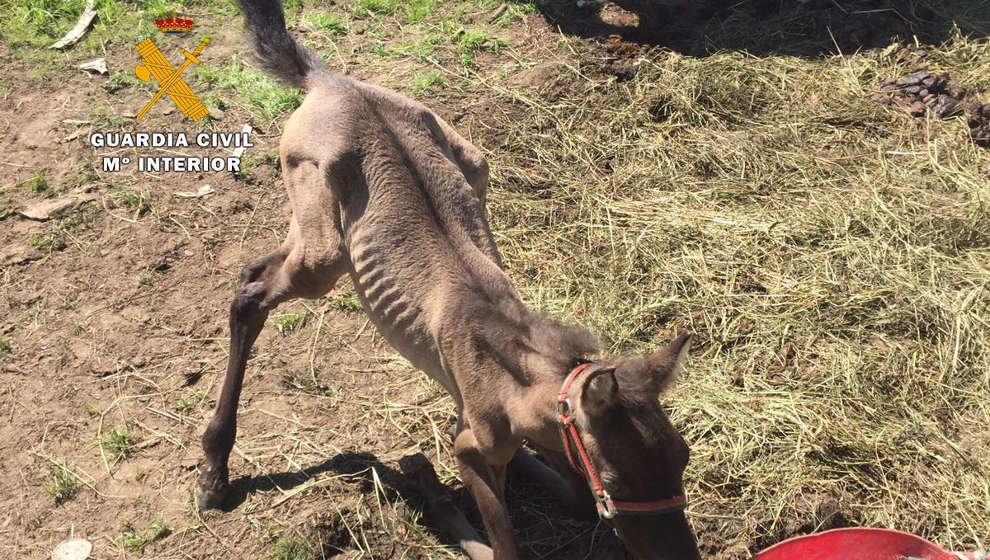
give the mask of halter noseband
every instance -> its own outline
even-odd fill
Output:
[[[608,520],[620,515],[659,515],[683,510],[687,505],[684,495],[677,495],[667,499],[652,501],[616,501],[609,495],[592,463],[576,427],[568,395],[571,385],[587,368],[596,362],[585,362],[574,368],[562,384],[558,400],[558,418],[563,445],[568,461],[575,470],[586,478],[595,497],[597,510],[601,518]]]

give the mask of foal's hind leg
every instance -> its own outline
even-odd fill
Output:
[[[220,507],[229,491],[227,462],[236,436],[236,414],[245,368],[251,348],[271,310],[281,302],[298,297],[318,297],[330,290],[345,269],[343,263],[330,263],[320,267],[304,267],[299,251],[283,248],[248,265],[243,271],[239,289],[231,305],[229,318],[230,342],[227,370],[215,413],[202,438],[202,443],[205,454],[205,464],[198,481],[197,501],[200,508]]]
[[[236,414],[244,373],[250,350],[270,311],[280,303],[297,297],[318,298],[330,290],[347,268],[348,257],[342,246],[340,233],[336,226],[335,202],[330,200],[317,169],[296,167],[287,170],[287,181],[292,197],[302,203],[295,209],[288,238],[279,250],[250,264],[244,269],[239,288],[230,308],[230,348],[226,375],[214,415],[201,439],[206,459],[198,481],[197,502],[201,508],[219,507],[228,493],[228,459],[236,436]]]

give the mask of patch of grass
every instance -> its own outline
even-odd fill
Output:
[[[434,9],[436,5],[436,0],[409,0],[406,2],[405,11],[406,19],[408,23],[414,23],[424,21],[427,17]]]
[[[121,188],[119,188],[111,193],[109,197],[114,207],[121,207],[136,210],[142,206],[143,202],[143,197],[141,193]]]
[[[27,244],[32,247],[39,250],[48,250],[55,244],[55,237],[50,234],[31,233],[26,240]]]
[[[506,10],[494,20],[494,24],[500,27],[507,27],[513,23],[522,19],[529,15],[537,12],[537,5],[533,2],[523,2],[519,3],[511,3],[507,4]]]
[[[315,560],[317,555],[313,548],[303,539],[296,537],[281,537],[275,543],[273,552],[275,560]]]
[[[417,92],[423,92],[436,85],[444,84],[443,76],[438,72],[429,72],[427,73],[417,73],[413,82],[413,90]]]
[[[57,505],[65,502],[78,492],[80,485],[79,481],[67,462],[61,461],[54,465],[52,465],[50,471],[51,481],[45,484],[44,491],[54,498]]]
[[[199,403],[203,401],[206,395],[205,391],[196,391],[190,395],[179,398],[175,404],[175,408],[179,413],[187,414],[191,412]]]
[[[50,186],[45,176],[44,172],[39,170],[28,180],[22,184],[28,191],[36,195],[47,197],[54,195],[54,192]]]
[[[144,84],[145,83],[138,79],[133,72],[116,71],[100,86],[109,93],[114,93],[132,86]]]
[[[235,174],[237,178],[248,181],[252,181],[258,178],[256,175],[259,167],[266,164],[271,165],[276,169],[279,169],[280,162],[278,152],[276,149],[259,150],[256,148],[242,155],[239,169]]]
[[[0,0],[0,13],[4,13],[4,25],[0,27],[0,40],[10,46],[12,54],[19,58],[32,61],[36,65],[29,75],[34,79],[51,78],[61,71],[64,63],[63,54],[45,48],[64,35],[74,25],[85,6],[85,0]],[[72,47],[72,53],[88,55],[99,53],[108,40],[136,43],[140,38],[151,36],[157,31],[153,22],[156,16],[169,12],[175,7],[164,0],[142,0],[135,5],[115,0],[96,0],[95,7],[99,15],[90,29],[78,44]]]
[[[332,300],[334,307],[340,310],[349,311],[361,311],[363,308],[359,299],[355,296],[337,295]]]
[[[125,548],[132,550],[138,550],[142,549],[151,543],[170,534],[171,530],[167,525],[164,520],[158,520],[144,528],[136,528],[132,526],[126,526],[121,536],[122,542]]]
[[[308,320],[309,314],[306,310],[293,313],[282,313],[275,317],[275,328],[280,334],[285,335],[303,327]]]
[[[62,189],[68,189],[77,188],[99,180],[99,176],[91,164],[85,164],[79,168],[71,171],[65,174],[62,179]]]
[[[389,15],[395,13],[403,3],[398,0],[357,0],[353,12],[356,17],[367,17],[373,15]]]
[[[269,122],[284,113],[297,107],[303,98],[299,89],[282,87],[277,81],[265,74],[244,68],[239,58],[235,56],[230,64],[221,68],[198,67],[192,72],[196,77],[216,87],[231,90],[238,99],[244,102],[260,117]]]
[[[11,343],[4,337],[0,335],[0,353],[10,353],[12,349]]]
[[[317,12],[308,16],[308,20],[319,29],[329,34],[339,36],[346,35],[347,29],[340,18],[323,12]]]
[[[436,5],[436,0],[409,0],[405,1],[395,0],[357,0],[353,12],[356,17],[362,18],[403,14],[407,23],[415,23],[423,21],[434,9]]]
[[[134,438],[128,429],[124,426],[118,426],[109,428],[103,431],[99,443],[104,452],[111,456],[115,460],[120,460],[126,458],[130,453],[134,442]]]
[[[146,193],[134,191],[124,188],[117,188],[108,195],[111,207],[125,209],[135,218],[144,214],[150,211],[151,207],[146,197]]]
[[[117,128],[125,124],[133,121],[133,119],[110,113],[106,107],[99,105],[92,110],[91,115],[95,129],[102,129]]]
[[[84,0],[26,0],[15,2],[11,0],[4,0],[0,5],[3,9],[5,23],[0,28],[0,35],[6,43],[12,46],[24,46],[36,47],[47,46],[68,29],[62,29],[66,22],[75,21],[82,12],[84,5]]]
[[[465,70],[471,70],[474,66],[474,56],[479,52],[489,52],[495,54],[499,53],[505,45],[505,42],[497,38],[490,37],[485,30],[475,29],[473,30],[466,30],[462,32],[457,36],[456,41],[458,48],[460,63]]]

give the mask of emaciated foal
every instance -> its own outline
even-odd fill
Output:
[[[486,218],[487,165],[480,151],[425,106],[397,93],[327,72],[321,62],[288,34],[279,0],[239,0],[254,47],[265,69],[290,84],[309,90],[303,102],[287,121],[280,145],[281,164],[293,212],[286,240],[276,251],[247,265],[230,311],[230,356],[215,415],[203,435],[205,462],[199,477],[199,507],[220,506],[229,490],[227,461],[235,439],[237,406],[248,354],[271,309],[292,297],[317,298],[328,292],[343,274],[349,275],[368,315],[391,346],[449,391],[458,412],[453,447],[462,480],[475,499],[489,537],[490,549],[473,534],[459,538],[472,560],[518,558],[505,500],[505,469],[514,457],[578,512],[595,512],[610,521],[632,555],[642,560],[700,558],[683,510],[682,474],[688,460],[688,447],[657,403],[661,391],[670,384],[689,347],[689,335],[682,335],[661,351],[639,359],[591,362],[585,358],[597,351],[596,339],[583,329],[538,318],[524,306],[505,273]],[[555,468],[551,469],[520,449],[525,441],[541,452]]]

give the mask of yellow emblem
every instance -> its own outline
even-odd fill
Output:
[[[136,48],[142,58],[142,63],[136,66],[135,71],[138,78],[144,81],[149,81],[153,75],[161,88],[138,114],[136,119],[140,121],[163,94],[167,94],[173,101],[183,114],[194,121],[198,121],[208,113],[207,109],[180,76],[190,63],[202,65],[197,57],[209,41],[208,37],[191,53],[183,49],[185,60],[177,69],[173,68],[155,44],[148,38],[138,44]]]

